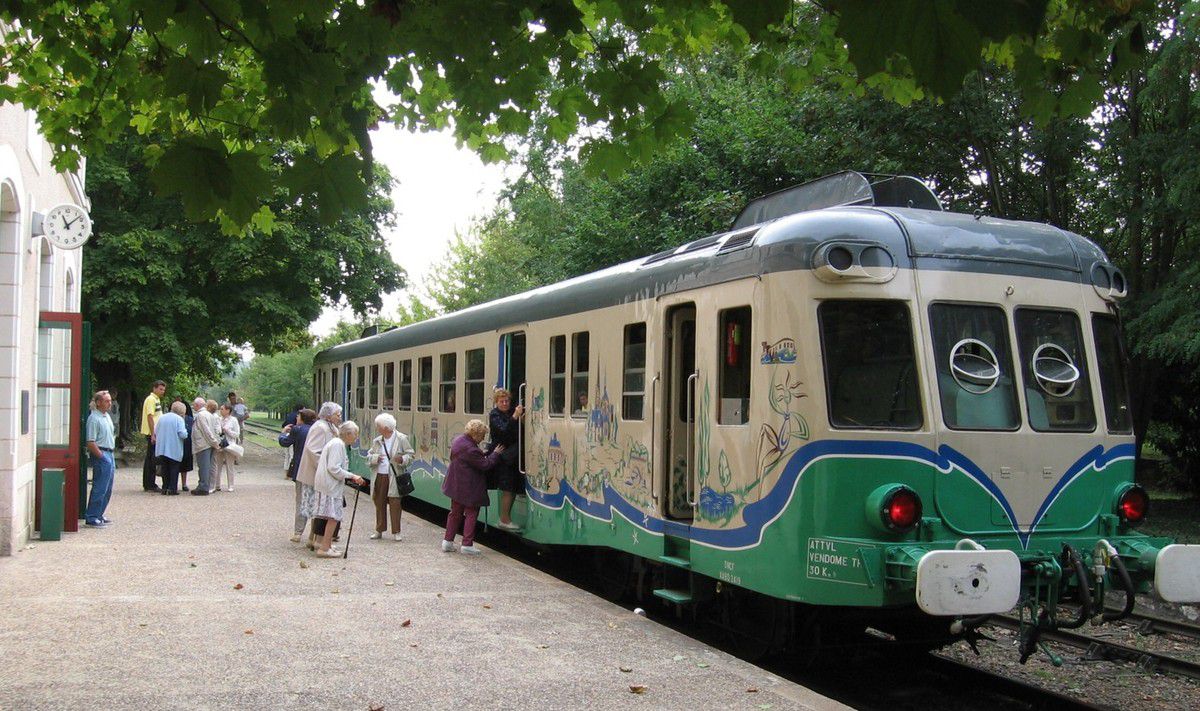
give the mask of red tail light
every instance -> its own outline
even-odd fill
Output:
[[[922,504],[920,498],[915,491],[906,487],[899,487],[890,493],[884,500],[881,513],[883,522],[889,529],[901,531],[911,529],[921,520],[922,512]]]
[[[1117,506],[1117,514],[1126,522],[1132,524],[1140,523],[1145,517],[1148,512],[1149,502],[1149,497],[1142,487],[1135,485],[1125,490],[1120,497]]]

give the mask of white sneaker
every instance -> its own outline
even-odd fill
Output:
[[[451,541],[443,540],[441,544],[442,550],[444,552],[454,552],[456,549],[455,544]]]
[[[479,555],[483,552],[481,550],[472,545],[470,546],[462,546],[459,551],[464,554],[475,556],[475,555]]]
[[[301,539],[301,538],[299,534],[295,534],[290,538],[290,542],[295,543],[299,543]]]
[[[230,493],[234,492],[234,488],[231,484],[231,486],[227,487],[226,491]]]
[[[319,557],[332,558],[337,558],[342,556],[342,551],[336,548],[332,548],[327,551],[322,551],[318,550],[315,554]]]
[[[505,522],[501,521],[496,524],[497,527],[503,530],[512,531],[517,531],[522,530],[520,526],[512,522]]]
[[[382,536],[381,532],[375,531],[370,534],[369,538],[373,540],[376,540],[381,538]]]
[[[392,535],[394,541],[401,541],[403,540],[401,532],[397,532]]]

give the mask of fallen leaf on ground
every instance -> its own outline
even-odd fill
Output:
[[[148,625],[148,623],[139,623],[139,627],[147,627]]]
[[[240,590],[244,588],[243,584],[239,583],[238,583],[233,586],[233,589],[238,590]]]
[[[619,667],[620,672],[627,673],[632,672],[632,668],[630,667],[623,666]]]
[[[696,667],[703,668],[708,668],[710,664],[703,662],[698,662]]]
[[[235,533],[234,532],[233,537],[241,537],[241,534],[239,533]]]
[[[765,711],[769,709],[773,708],[773,704],[769,703],[765,703],[767,704],[762,704],[758,705],[758,708],[763,710]]]
[[[673,657],[673,661],[680,661],[686,658],[682,655],[676,655]]]
[[[443,594],[441,593],[437,593],[436,596],[438,598],[443,598]]]
[[[197,566],[197,564],[193,562],[188,565],[192,568],[196,568]]]
[[[384,711],[385,707],[382,705],[377,705],[373,704],[369,706],[368,711]]]
[[[630,685],[629,688],[632,693],[637,694],[644,694],[648,687],[644,685]]]
[[[385,585],[390,587],[395,585],[395,583],[391,581],[389,581],[384,583]]]
[[[414,643],[416,642],[408,644],[410,647],[414,648],[418,647],[418,643]]]
[[[485,609],[492,609],[492,605],[488,604],[484,604],[482,607]]]
[[[249,635],[253,635],[254,633],[252,629],[248,629],[244,631],[244,634]]]
[[[400,627],[409,627],[412,623],[411,619],[406,619],[401,623]]]
[[[334,589],[330,592],[332,592],[332,594],[338,594],[340,593],[340,589]]]
[[[760,690],[756,687],[750,687],[746,689],[747,694],[748,693],[756,693]]]
[[[307,562],[303,560],[299,562],[299,566],[301,569],[305,569],[309,568],[309,564]]]
[[[540,644],[536,646],[539,649],[547,649],[549,645],[544,644]]]

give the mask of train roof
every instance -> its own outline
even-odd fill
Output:
[[[1085,237],[1045,224],[906,207],[851,206],[811,210],[696,240],[679,247],[581,276],[326,349],[315,356],[314,364],[334,362],[490,331],[511,331],[528,323],[775,272],[812,269],[814,252],[825,242],[844,240],[885,245],[900,268],[990,273],[1083,282],[1096,264],[1109,261],[1101,249]]]

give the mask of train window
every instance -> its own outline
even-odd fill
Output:
[[[484,384],[485,360],[484,349],[480,348],[466,351],[466,371],[465,375],[466,395],[466,406],[464,412],[472,414],[483,414],[485,401],[484,394]]]
[[[403,411],[407,411],[411,410],[412,404],[412,363],[411,358],[400,362],[400,378],[399,409]]]
[[[365,409],[365,366],[358,366],[356,376],[354,383],[356,396],[355,401],[358,409]]]
[[[1098,361],[1097,365],[1106,420],[1108,431],[1115,433],[1131,433],[1132,427],[1126,369],[1127,363],[1119,322],[1114,315],[1093,313],[1093,329]]]
[[[338,370],[336,367],[331,370],[331,387],[329,400],[335,402],[339,401],[339,387]]]
[[[432,357],[428,357],[419,358],[418,403],[418,411],[428,412],[432,410]]]
[[[550,338],[550,393],[549,414],[554,415],[563,415],[565,410],[566,354],[566,337],[561,335]]]
[[[624,362],[623,379],[622,418],[628,420],[642,420],[645,390],[646,337],[647,329],[645,322],[624,326]]]
[[[589,332],[577,332],[572,335],[572,356],[571,403],[572,417],[584,417],[589,410],[588,393],[589,361]]]
[[[899,301],[850,300],[824,302],[818,308],[830,422],[834,427],[872,429],[919,429],[923,423],[910,317],[907,305]]]
[[[953,429],[986,430],[1014,430],[1020,426],[1020,415],[1005,312],[998,307],[966,304],[939,303],[930,306],[930,320],[941,407],[946,426]]]
[[[747,306],[720,311],[719,347],[720,366],[719,373],[719,400],[718,423],[724,425],[739,425],[748,422],[751,387],[751,308]]]
[[[1023,308],[1017,310],[1015,320],[1026,402],[1030,426],[1037,431],[1093,431],[1096,423],[1089,378],[1078,318],[1074,313],[1052,310]]]
[[[457,353],[450,353],[441,355],[440,370],[440,392],[439,411],[445,413],[456,413],[457,375]]]
[[[368,400],[370,409],[378,409],[379,403],[379,364],[370,365],[370,377],[368,385]]]
[[[396,397],[395,366],[395,362],[389,362],[384,365],[384,379],[383,386],[384,390],[382,398],[383,408],[387,410],[394,410]]]

